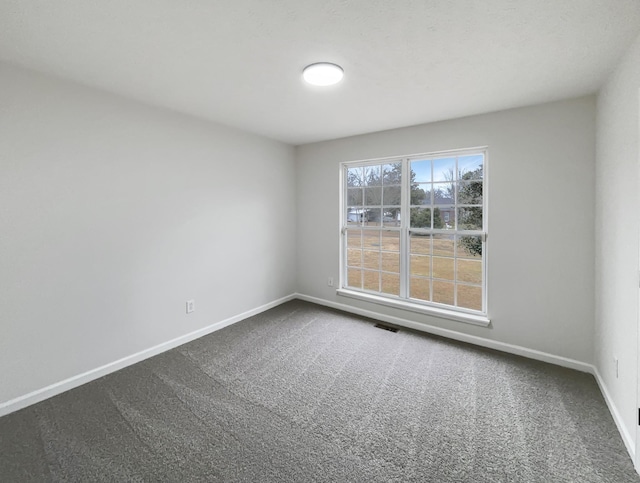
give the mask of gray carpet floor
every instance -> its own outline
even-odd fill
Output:
[[[373,327],[375,322],[295,300],[180,347],[0,419],[0,480],[7,482],[42,481],[379,482],[640,482],[592,375],[402,329],[397,334]]]

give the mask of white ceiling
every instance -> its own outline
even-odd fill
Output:
[[[640,0],[143,0],[0,0],[0,59],[150,103],[237,127],[292,144],[299,144],[492,111],[594,93],[640,30]],[[345,82],[331,88],[313,88],[302,83],[301,70],[306,64],[326,60],[344,66]]]

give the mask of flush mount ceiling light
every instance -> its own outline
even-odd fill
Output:
[[[304,68],[303,73],[303,78],[308,83],[317,86],[327,86],[335,84],[342,80],[344,73],[343,69],[338,65],[330,63],[321,62],[312,64]]]

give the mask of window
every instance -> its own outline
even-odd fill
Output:
[[[373,161],[343,163],[342,291],[349,295],[364,294],[382,302],[395,301],[396,305],[423,308],[427,313],[431,307],[464,314],[486,315],[486,201],[485,190],[486,152],[484,148]]]

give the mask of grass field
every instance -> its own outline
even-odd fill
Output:
[[[412,298],[462,307],[475,310],[482,310],[482,262],[480,256],[471,254],[460,245],[456,246],[454,235],[430,235],[426,236],[412,236],[410,242],[409,271],[410,275],[409,292]],[[384,232],[348,230],[347,237],[348,286],[389,294],[400,295],[400,236],[398,232]]]

